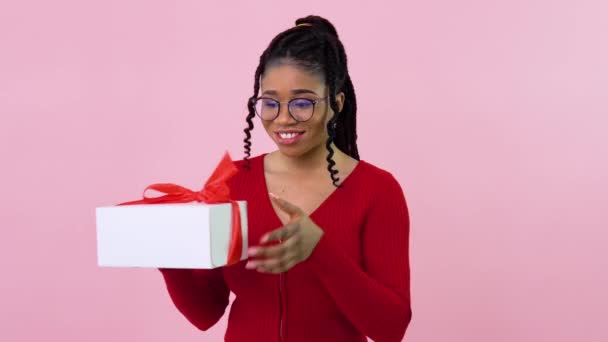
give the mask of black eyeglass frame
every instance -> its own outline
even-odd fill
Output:
[[[251,102],[256,115],[262,120],[267,121],[274,121],[279,115],[281,111],[281,104],[287,104],[288,112],[292,118],[298,122],[305,122],[310,120],[314,116],[316,105],[317,103],[328,100],[329,96],[323,98],[319,98],[313,99],[300,97],[291,99],[288,101],[284,101],[282,102],[269,97],[262,96],[262,97],[251,98]],[[305,100],[311,102],[313,106],[311,116],[306,120],[300,120],[294,116],[291,112],[290,106],[292,102],[298,100]],[[278,108],[275,116],[271,119],[264,119],[260,113],[259,114],[256,107],[258,100],[270,100],[278,104]]]

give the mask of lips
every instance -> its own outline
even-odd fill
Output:
[[[305,132],[304,131],[292,130],[284,130],[280,131],[276,131],[275,134],[278,143],[282,144],[287,145],[293,144],[297,142],[301,139]]]

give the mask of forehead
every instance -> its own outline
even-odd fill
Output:
[[[324,88],[324,81],[322,77],[316,74],[314,74],[294,65],[282,64],[283,65],[272,66],[266,69],[262,77],[260,86],[262,91],[269,90],[274,90],[278,92],[288,92],[292,89],[309,89],[319,91]]]

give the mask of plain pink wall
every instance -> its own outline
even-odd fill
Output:
[[[173,307],[158,271],[145,269],[101,269],[96,266],[94,207],[138,198],[145,186],[162,180],[199,188],[225,149],[241,158],[246,99],[252,94],[254,71],[260,54],[275,34],[293,25],[295,18],[314,13],[333,20],[346,47],[359,102],[359,144],[362,158],[390,170],[403,185],[411,212],[413,320],[406,335],[406,341],[554,341],[607,342],[606,318],[608,314],[607,202],[608,52],[607,1],[484,1],[480,0],[405,2],[308,1],[304,3],[257,1],[253,2],[153,1],[19,1],[0,3],[0,150],[1,154],[0,239],[0,341],[222,341],[225,320],[205,334],[196,331]],[[274,148],[258,127],[254,135],[254,154]]]

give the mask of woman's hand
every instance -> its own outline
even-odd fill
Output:
[[[260,272],[271,273],[281,273],[290,269],[296,264],[305,260],[309,257],[324,233],[322,229],[315,224],[300,208],[270,193],[271,199],[281,210],[289,215],[289,221],[285,226],[263,235],[259,244],[263,244],[274,241],[278,241],[281,243],[271,246],[258,246],[249,248],[248,254],[250,259],[246,266],[249,269],[255,269]]]

